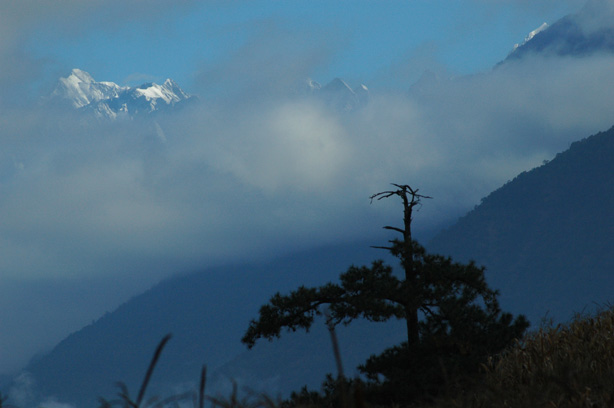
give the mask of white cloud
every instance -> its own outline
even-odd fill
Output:
[[[350,159],[352,146],[339,119],[323,106],[305,101],[284,101],[251,113],[233,112],[232,119],[225,115],[222,121],[203,124],[204,131],[198,132],[192,128],[192,132],[201,133],[196,150],[189,146],[192,161],[205,159],[221,171],[230,173],[242,182],[263,190],[268,193],[288,189],[295,189],[299,191],[328,190],[338,181],[339,175]]]

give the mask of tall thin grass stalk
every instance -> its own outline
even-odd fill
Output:
[[[170,333],[163,337],[163,338],[158,345],[155,351],[152,359],[148,368],[142,384],[137,397],[136,404],[136,408],[140,407],[145,394],[145,392],[151,378],[151,376],[159,358],[163,349],[166,344],[172,336]]]
[[[119,399],[110,401],[105,399],[106,398],[99,397],[100,408],[110,408],[116,405],[120,405],[126,408],[141,408],[146,390],[156,365],[163,349],[166,344],[171,338],[171,334],[167,334],[160,342],[157,347],[151,360],[138,393],[136,401],[132,400],[128,388],[124,382],[117,382],[116,384],[119,389],[118,395]],[[153,398],[146,404],[152,408],[156,408],[184,399],[189,395],[193,395],[193,393],[185,393],[178,395],[174,395],[165,399],[161,400],[157,398]]]
[[[200,381],[199,386],[199,397],[198,408],[204,408],[205,392],[206,379],[207,371],[206,365],[203,365],[201,371]]]

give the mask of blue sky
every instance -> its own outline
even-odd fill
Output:
[[[26,49],[35,56],[49,62],[54,74],[78,67],[91,73],[96,79],[134,85],[147,80],[161,81],[170,76],[187,89],[193,87],[197,74],[203,67],[214,66],[269,29],[274,31],[273,35],[297,35],[297,48],[314,47],[328,51],[310,70],[309,74],[316,80],[326,82],[335,77],[341,77],[351,82],[363,82],[375,85],[392,86],[391,78],[404,82],[398,86],[406,86],[426,68],[446,69],[455,74],[468,74],[487,70],[505,57],[515,43],[521,42],[526,34],[544,22],[551,22],[578,8],[579,1],[542,2],[431,0],[406,1],[298,1],[196,2],[177,9],[167,5],[160,14],[142,21],[138,15],[110,17],[115,23],[94,24],[91,29],[82,26],[75,30],[57,30],[58,25],[73,24],[60,18],[41,22],[27,41]],[[96,16],[83,16],[85,21]]]

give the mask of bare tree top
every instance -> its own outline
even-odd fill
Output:
[[[432,197],[418,194],[419,189],[414,189],[408,185],[403,185],[392,183],[390,184],[398,188],[397,190],[384,191],[374,194],[370,196],[371,201],[374,199],[380,200],[391,196],[396,195],[400,197],[412,207],[419,203],[422,198],[428,199],[432,199]],[[408,199],[408,196],[411,196],[411,200]]]

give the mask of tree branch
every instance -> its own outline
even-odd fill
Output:
[[[406,233],[404,232],[406,231],[400,228],[389,226],[384,226],[383,229],[391,230],[396,231],[402,234]]]

